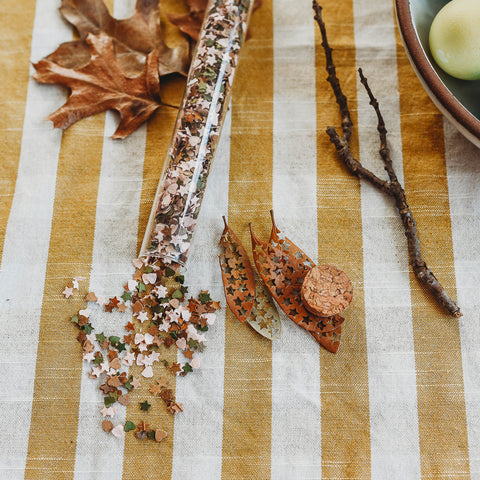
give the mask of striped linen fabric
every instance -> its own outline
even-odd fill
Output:
[[[396,29],[391,0],[325,0],[324,13],[337,69],[356,124],[352,146],[362,163],[382,175],[375,116],[355,72],[361,65],[381,106],[388,129],[393,160],[415,216],[426,261],[460,305],[465,316],[456,321],[439,309],[416,281],[410,269],[402,226],[391,200],[353,177],[340,165],[324,128],[339,124],[339,114],[325,74],[324,57],[309,0],[265,0],[251,20],[251,38],[243,49],[231,104],[211,173],[185,277],[191,294],[208,287],[214,299],[223,299],[217,247],[225,216],[245,245],[249,245],[248,222],[253,222],[258,237],[269,236],[269,210],[274,208],[277,225],[318,263],[335,263],[349,274],[354,285],[354,301],[347,311],[340,350],[335,356],[320,348],[311,336],[283,316],[281,339],[269,342],[223,309],[209,333],[200,371],[176,381],[176,395],[185,410],[174,417],[160,408],[149,417],[170,433],[162,443],[139,441],[131,433],[119,440],[101,429],[102,396],[97,383],[89,379],[69,318],[84,302],[62,297],[62,289],[74,276],[82,276],[96,293],[117,294],[134,271],[130,261],[137,256],[177,112],[166,109],[124,141],[112,141],[116,118],[109,113],[80,121],[63,133],[43,119],[65,101],[63,90],[34,82],[30,65],[73,37],[70,29],[60,18],[55,0],[19,0],[2,4],[0,56],[0,142],[2,149],[0,209],[0,428],[0,479],[134,480],[147,479],[203,480],[238,479],[306,480],[311,479],[480,479],[480,239],[480,153],[447,123],[426,95],[407,60]],[[98,313],[95,322],[100,331],[124,324],[125,316]],[[108,5],[118,18],[132,13],[133,0],[112,0]],[[115,423],[141,418],[136,401],[118,413]]]

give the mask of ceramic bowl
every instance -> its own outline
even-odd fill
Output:
[[[480,148],[480,80],[474,81],[459,80],[443,72],[435,63],[430,53],[428,38],[431,23],[439,10],[446,4],[449,0],[395,0],[397,20],[402,40],[409,58],[416,73],[428,94],[439,109],[458,129],[463,135]]]

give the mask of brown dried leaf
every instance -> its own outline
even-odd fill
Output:
[[[158,68],[160,76],[176,72],[187,75],[189,65],[189,44],[185,42],[173,48],[168,47],[165,42],[160,19],[159,6],[158,0],[137,0],[134,14],[127,19],[117,20],[111,16],[103,0],[62,0],[60,11],[64,18],[74,26],[83,41],[90,34],[98,35],[102,32],[112,38],[116,55],[120,66],[125,73],[130,76],[136,76],[142,72],[146,56],[150,53],[155,51],[159,60]]]
[[[219,256],[220,264],[222,271],[222,279],[227,303],[230,309],[240,322],[245,322],[250,314],[254,303],[255,295],[255,279],[254,272],[246,251],[238,238],[228,225],[224,217],[225,227],[221,237],[220,244],[222,248],[222,252]]]
[[[79,69],[87,65],[90,60],[90,50],[88,45],[82,40],[78,40],[74,41],[62,43],[55,51],[45,58],[63,67],[71,69]]]
[[[175,14],[167,13],[167,17],[169,21],[178,27],[179,29],[193,40],[198,41],[199,36],[203,20],[204,15],[204,11],[198,12],[193,12],[193,11],[188,14],[183,15],[181,14]]]
[[[195,42],[198,41],[199,36],[208,0],[185,0],[190,13],[184,15],[178,14],[167,14],[168,20],[175,25]],[[262,3],[262,0],[255,0],[253,7],[253,11],[260,7]],[[247,40],[249,37],[247,32],[247,34]]]
[[[256,237],[251,229],[253,256],[258,271],[267,288],[280,307],[290,319],[303,328],[311,332],[322,333],[336,330],[344,320],[341,316],[335,316],[326,318],[317,316],[306,310],[301,299],[301,287],[303,279],[310,268],[306,263],[285,251],[260,240]]]
[[[207,6],[208,0],[185,0],[185,2],[190,12],[199,12],[203,13],[205,10]]]
[[[61,84],[69,88],[71,92],[66,103],[47,118],[53,121],[54,126],[65,129],[82,118],[111,109],[118,111],[120,115],[120,122],[112,138],[124,138],[135,130],[150,117],[161,104],[159,93],[159,82],[157,65],[157,55],[154,51],[148,55],[143,71],[137,78],[129,78],[124,75],[119,66],[113,51],[112,39],[106,35],[100,33],[98,36],[90,35],[86,38],[90,53],[90,60],[88,64],[76,70],[61,66],[47,57],[34,65],[36,72],[34,78],[41,83],[52,83]],[[56,57],[58,53],[51,54]]]

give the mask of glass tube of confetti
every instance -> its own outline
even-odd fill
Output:
[[[220,135],[230,98],[232,82],[238,61],[238,55],[246,35],[247,26],[253,0],[210,0],[207,6],[205,17],[189,72],[181,106],[176,121],[164,171],[160,180],[141,250],[141,256],[153,259],[161,259],[166,263],[185,265],[204,194],[208,175]]]

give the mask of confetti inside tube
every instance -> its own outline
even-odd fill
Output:
[[[141,256],[161,259],[167,263],[185,264],[206,186],[207,178],[222,128],[230,97],[234,74],[237,66],[239,52],[245,37],[253,0],[210,0],[207,7],[205,17],[188,76],[184,94],[167,155],[166,166],[159,183],[147,229],[141,250]]]

